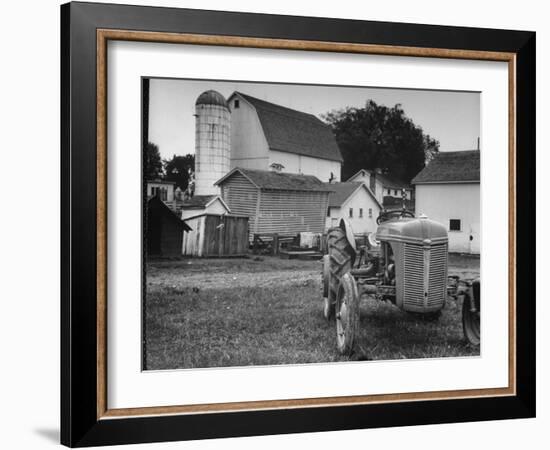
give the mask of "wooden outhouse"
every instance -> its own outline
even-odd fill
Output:
[[[323,233],[330,189],[315,176],[309,175],[284,173],[282,172],[235,168],[215,183],[221,187],[222,198],[234,214],[249,216],[249,235],[250,239],[256,234],[263,234],[296,235],[301,232]]]

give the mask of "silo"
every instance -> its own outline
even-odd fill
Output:
[[[195,195],[204,195],[219,194],[221,189],[213,184],[230,170],[230,111],[224,96],[213,90],[209,90],[202,93],[197,99],[195,105],[196,130],[195,143]]]

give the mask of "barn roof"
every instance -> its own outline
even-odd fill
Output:
[[[235,174],[240,173],[259,189],[272,190],[301,191],[312,191],[329,192],[333,190],[328,187],[316,177],[312,175],[295,174],[279,172],[240,168],[235,168],[215,183],[216,185],[220,185]]]
[[[453,183],[476,182],[480,182],[480,152],[477,150],[469,151],[440,152],[436,154],[433,160],[420,172],[413,178],[412,184],[437,183]]]
[[[236,91],[231,97],[238,94],[255,108],[270,149],[285,152],[335,161],[343,161],[338,145],[330,127],[314,115],[295,110],[262,100]]]
[[[329,207],[341,207],[351,195],[355,193],[358,189],[363,188],[367,191],[379,206],[381,206],[377,199],[368,187],[364,183],[360,182],[340,182],[336,183],[325,183],[326,186],[332,191],[329,196]]]

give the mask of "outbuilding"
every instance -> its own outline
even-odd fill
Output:
[[[351,225],[355,234],[364,234],[376,231],[376,220],[382,208],[382,206],[368,186],[361,182],[342,182],[340,183],[327,183],[327,188],[331,189],[326,221],[326,228],[337,226],[342,218],[347,219]]]
[[[441,223],[447,228],[449,237],[449,252],[480,254],[480,150],[466,151],[439,152],[434,158],[412,181],[416,189],[416,215],[425,214],[431,219]]]
[[[182,243],[184,232],[191,231],[191,228],[183,221],[156,195],[148,200],[146,206],[146,216],[145,229],[147,256],[160,256],[165,257],[181,255]]]
[[[231,213],[231,210],[219,195],[196,195],[190,198],[189,198],[178,204],[178,208],[181,212],[181,219],[185,220],[189,218],[203,214],[225,215]]]
[[[250,239],[256,234],[266,234],[295,235],[301,232],[321,233],[324,231],[330,188],[314,176],[279,172],[239,168],[235,168],[215,183],[221,187],[222,198],[234,214],[245,216],[249,216],[249,233]]]

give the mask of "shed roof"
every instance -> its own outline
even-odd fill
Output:
[[[439,152],[429,164],[413,178],[412,184],[437,183],[453,183],[476,182],[480,182],[480,154],[479,150],[472,150],[468,151]]]
[[[348,198],[358,190],[364,188],[371,196],[378,205],[382,207],[379,202],[374,195],[367,185],[361,182],[340,182],[336,183],[324,183],[332,191],[329,196],[329,207],[340,207],[346,202]]]
[[[217,185],[221,185],[236,173],[240,173],[259,189],[268,190],[303,191],[312,191],[329,192],[332,190],[327,187],[325,183],[321,182],[318,178],[312,175],[295,174],[279,172],[240,168],[235,168],[215,183]]]
[[[236,95],[240,96],[255,108],[267,141],[269,149],[274,150],[341,162],[343,160],[334,135],[330,127],[314,115],[285,107],[256,98],[240,92],[234,92],[230,98]]]
[[[215,195],[194,195],[194,196],[185,200],[181,204],[181,208],[186,209],[200,209],[204,208],[213,200],[219,196]]]
[[[171,209],[162,201],[156,195],[148,200],[147,205],[149,210],[152,211],[157,210],[169,220],[173,221],[173,222],[182,227],[183,231],[191,231],[192,229],[188,224],[181,220],[181,218],[177,216],[175,212]]]

